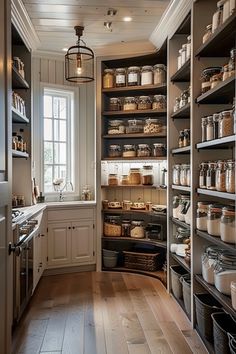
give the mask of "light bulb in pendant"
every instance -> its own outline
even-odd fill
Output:
[[[78,75],[81,75],[83,71],[82,66],[82,62],[81,55],[79,54],[77,54],[77,60],[76,71]]]

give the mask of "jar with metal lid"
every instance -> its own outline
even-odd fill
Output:
[[[207,176],[206,182],[207,184],[207,189],[212,190],[216,190],[216,185],[215,187],[216,181],[216,163],[214,162],[210,162],[208,163]]]
[[[214,130],[213,137],[214,139],[218,139],[219,135],[219,122],[220,114],[218,113],[214,113],[213,116],[213,126]]]
[[[146,65],[148,66],[143,66],[141,70],[141,83],[142,87],[144,85],[152,85],[153,83],[153,68],[154,67]]]
[[[221,73],[213,75],[210,79],[211,86],[211,90],[212,89],[218,85],[220,83],[221,83],[223,75],[222,72]]]
[[[113,88],[114,86],[114,70],[112,69],[104,69],[103,78],[103,88]]]
[[[212,33],[212,24],[210,24],[206,26],[206,29],[202,39],[202,42],[203,44],[211,37]]]
[[[213,14],[212,23],[212,32],[213,34],[222,23],[223,21],[223,10],[224,0],[221,0],[217,2],[217,9],[215,13]]]
[[[124,68],[117,68],[115,71],[115,86],[118,87],[122,87],[126,86],[126,69]]]
[[[228,65],[229,73],[229,77],[233,76],[235,75],[236,59],[236,48],[232,48],[234,49],[231,49],[230,54],[230,59]]]
[[[121,182],[120,180],[121,185],[128,185],[129,184],[129,180],[128,175],[124,174],[121,176]]]
[[[154,118],[149,118],[145,120],[144,131],[145,134],[151,134],[160,133],[162,130],[163,125],[161,120]]]
[[[226,190],[226,165],[225,161],[220,160],[217,162],[216,175],[216,190],[221,192],[225,192]]]
[[[173,166],[172,177],[174,186],[175,185],[180,185],[180,164],[177,164]]]
[[[190,165],[188,164],[182,164],[180,168],[180,185],[184,186],[188,186],[190,185],[189,180],[189,172],[187,171],[190,171]]]
[[[116,216],[112,216],[110,215],[105,217],[104,226],[104,236],[116,237],[120,237],[121,235],[121,221],[120,216],[114,215]]]
[[[182,243],[182,242],[190,237],[190,230],[186,228],[178,227],[175,234],[175,238],[180,242]]]
[[[143,133],[144,129],[144,121],[139,119],[131,119],[133,120],[128,120],[128,126],[126,128],[126,133],[129,134],[139,133]]]
[[[181,195],[180,203],[180,207],[178,215],[178,219],[181,221],[185,221],[185,216],[190,206],[190,196],[186,195]]]
[[[156,157],[162,157],[166,156],[166,145],[162,143],[154,143],[153,146],[153,156]]]
[[[177,194],[176,196],[173,196],[173,203],[172,208],[173,218],[174,218],[178,219],[180,208],[180,198]]]
[[[188,104],[188,100],[189,94],[188,90],[186,90],[182,92],[180,98],[180,108],[181,108]]]
[[[136,157],[136,149],[135,145],[129,144],[125,144],[123,147],[123,149],[122,156],[125,157]]]
[[[128,111],[137,110],[137,103],[135,97],[125,97],[124,102],[123,109],[124,111]]]
[[[108,157],[121,157],[122,155],[121,145],[117,144],[113,144],[109,146],[108,155]]]
[[[219,255],[222,251],[219,247],[215,246],[208,246],[205,251],[202,255],[201,260],[202,258],[202,275],[204,280],[208,283],[212,285],[214,285],[214,272],[217,260]]]
[[[144,222],[142,221],[138,221],[135,220],[131,221],[131,228],[130,235],[131,237],[140,239],[145,237]]]
[[[166,102],[166,96],[164,95],[154,95],[153,99],[152,108],[154,110],[165,110],[166,108],[167,103]]]
[[[230,111],[225,111],[221,112],[219,119],[219,137],[221,138],[227,136],[233,135],[234,129],[234,122],[233,117],[232,110],[228,110]]]
[[[150,97],[148,96],[140,96],[138,100],[138,110],[147,110],[152,108],[152,102]]]
[[[121,110],[121,102],[119,98],[117,98],[113,97],[115,98],[110,98],[109,103],[109,110],[112,111],[117,111]]]
[[[180,97],[176,97],[175,100],[175,104],[173,110],[175,112],[179,110],[180,108]]]
[[[226,192],[231,193],[235,193],[235,161],[231,160],[228,160],[226,166]]]
[[[208,204],[209,206],[210,202],[204,202],[202,201],[197,203],[197,209],[196,224],[196,228],[199,230],[203,231],[207,231],[207,220]]]
[[[221,67],[210,67],[205,69],[204,69],[201,74],[201,82],[202,80],[201,89],[201,93],[203,94],[209,90],[211,89],[211,84],[210,80],[213,75],[220,74],[220,73],[222,69]]]
[[[142,185],[153,185],[154,181],[154,179],[153,166],[151,165],[147,165],[143,166],[142,176],[141,179]]]
[[[206,135],[206,137],[207,139],[205,140],[209,141],[213,139],[214,139],[214,131],[213,120],[213,116],[208,116],[207,119]]]
[[[119,182],[118,175],[116,174],[109,174],[108,177],[108,185],[113,186],[117,186]]]
[[[136,86],[140,85],[140,68],[136,66],[132,66],[127,69],[127,80],[128,86]]]
[[[231,294],[231,282],[236,280],[236,255],[233,253],[229,251],[224,250],[219,254],[218,259],[215,266],[214,273],[214,284],[217,290],[225,295],[230,296]]]
[[[228,243],[235,244],[236,246],[236,242],[235,215],[235,208],[232,206],[228,206],[230,207],[223,207],[222,210],[222,214],[220,224],[220,232],[221,240]]]
[[[137,157],[150,157],[151,155],[151,150],[149,145],[147,144],[138,144],[137,153]]]
[[[124,134],[125,132],[125,126],[123,122],[124,121],[118,120],[109,120],[108,125],[108,133],[109,135],[118,134]]]
[[[186,53],[186,60],[190,59],[191,53],[191,36],[190,34],[187,38],[187,42],[186,46],[187,44]]]
[[[202,142],[206,141],[207,139],[207,129],[208,119],[207,117],[203,117],[202,119],[201,117],[201,124],[202,138]]]
[[[183,147],[189,146],[190,144],[190,129],[184,129],[183,136]]]
[[[183,44],[182,46],[181,59],[181,66],[183,66],[185,64],[186,60],[186,54],[187,48],[187,44]]]
[[[199,187],[203,189],[206,189],[207,187],[207,172],[209,164],[205,162],[204,162],[200,164],[199,179]]]
[[[122,237],[130,237],[131,225],[131,221],[129,220],[122,220],[121,229],[122,227]]]
[[[209,206],[208,204],[207,223],[207,231],[210,235],[220,237],[220,221],[222,213],[222,208],[223,206],[216,204],[210,204]]]
[[[165,65],[163,64],[157,64],[155,65],[154,65],[153,69],[154,81],[154,85],[161,85],[166,83],[166,70],[167,70]]]
[[[129,179],[129,184],[133,185],[137,185],[141,184],[141,173],[140,168],[130,168],[128,179]]]

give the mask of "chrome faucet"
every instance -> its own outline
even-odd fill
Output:
[[[64,197],[63,192],[66,188],[67,190],[67,186],[70,185],[71,189],[72,192],[74,190],[72,182],[70,181],[71,182],[66,182],[64,186],[62,187],[64,188],[60,188],[59,191],[59,200],[60,202],[64,201]]]

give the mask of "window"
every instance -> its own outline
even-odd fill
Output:
[[[74,93],[70,91],[60,90],[58,89],[44,88],[43,95],[43,177],[43,185],[44,193],[54,193],[53,181],[56,179],[61,178],[66,182],[70,182],[74,183],[74,177],[73,168],[74,164],[73,157],[73,137],[72,133],[73,129]]]

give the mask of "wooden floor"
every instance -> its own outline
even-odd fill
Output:
[[[43,277],[32,300],[27,313],[21,322],[19,329],[14,341],[14,354],[36,354],[40,353],[49,354],[148,354],[184,354],[195,353],[203,354],[207,353],[195,331],[192,331],[189,322],[179,306],[166,292],[162,284],[159,280],[138,275],[123,273],[111,273],[105,272],[101,273],[89,272]]]

